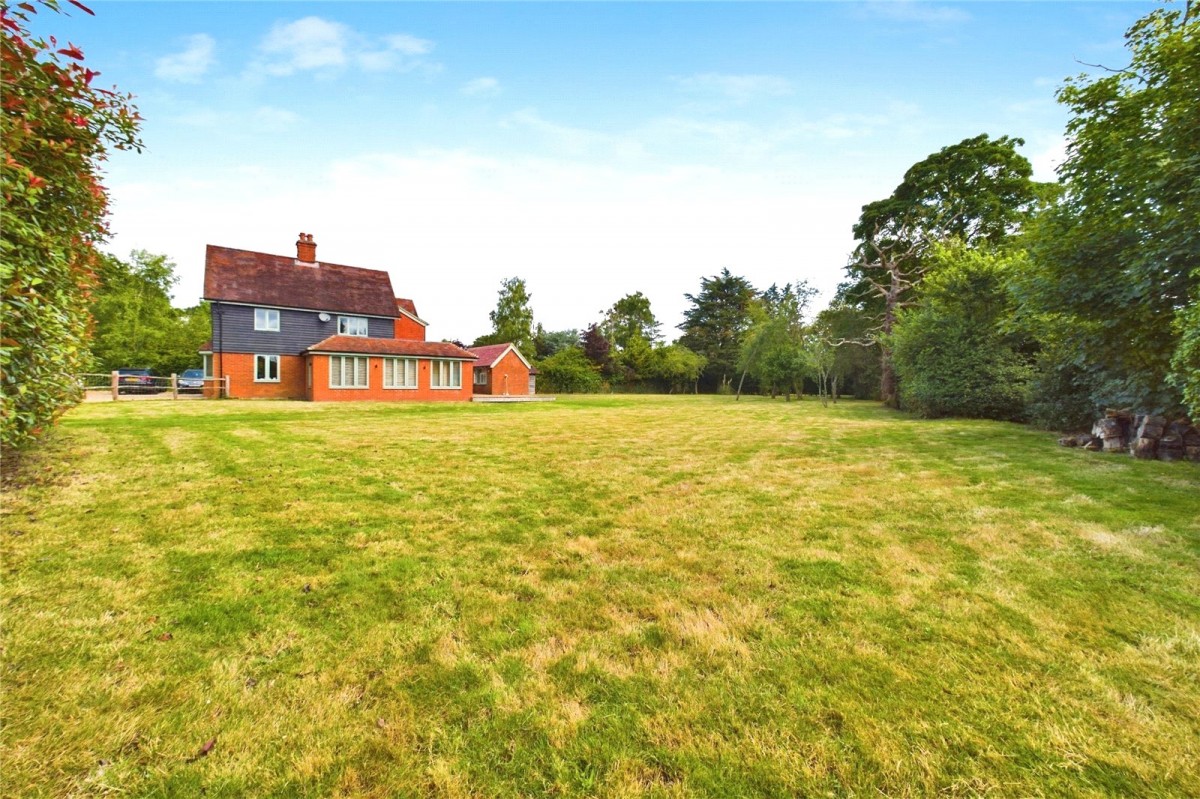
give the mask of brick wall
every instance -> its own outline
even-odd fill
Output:
[[[312,365],[312,386],[306,392],[307,398],[316,401],[344,401],[361,400],[384,401],[469,401],[471,397],[472,365],[469,361],[462,364],[462,387],[454,389],[431,389],[429,383],[430,360],[418,359],[418,387],[414,389],[392,389],[383,387],[383,358],[374,356],[369,357],[369,388],[360,389],[334,388],[329,387],[329,355],[309,355]]]
[[[401,316],[395,320],[394,327],[394,338],[408,340],[417,340],[422,341],[426,340],[425,327],[406,316]]]
[[[214,366],[217,376],[229,376],[229,396],[233,398],[272,398],[301,399],[305,398],[305,360],[303,356],[293,355],[279,355],[279,382],[254,382],[254,355],[243,353],[214,353]]]
[[[491,370],[490,379],[486,387],[486,391],[478,392],[496,395],[524,396],[528,394],[529,370],[513,350],[509,350]]]

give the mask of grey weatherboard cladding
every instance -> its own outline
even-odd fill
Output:
[[[258,331],[254,329],[254,307],[212,302],[212,347],[215,352],[252,353],[298,355],[309,346],[337,333],[338,312],[328,311],[331,319],[327,322],[321,322],[316,311],[280,309],[280,328],[278,332]],[[367,317],[369,337],[394,339],[394,320],[389,318]]]

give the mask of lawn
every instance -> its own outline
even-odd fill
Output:
[[[1057,448],[1051,435],[997,422],[915,420],[871,404],[702,397],[588,397],[530,406],[332,405],[271,402],[116,403],[81,406],[65,419],[57,442],[36,464],[36,481],[6,491],[3,506],[2,794],[13,796],[882,796],[1200,796],[1200,468]]]

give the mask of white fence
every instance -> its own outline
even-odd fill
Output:
[[[110,373],[85,373],[77,376],[85,402],[162,399],[171,400],[210,399],[228,396],[228,377],[220,378],[182,378],[175,374],[166,377],[138,374],[124,374],[114,371]]]

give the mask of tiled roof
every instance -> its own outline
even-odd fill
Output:
[[[209,339],[202,344],[197,352],[204,353],[212,353],[212,341],[213,340]]]
[[[447,358],[465,360],[474,360],[476,356],[472,353],[449,342],[431,342],[401,339],[372,338],[341,335],[334,335],[308,347],[306,352],[337,353]]]
[[[410,299],[400,298],[396,297],[395,300],[397,307],[401,310],[419,319],[420,318],[415,307],[415,303]]]
[[[466,348],[471,352],[475,354],[478,358],[477,366],[482,366],[491,367],[495,362],[511,345],[510,343],[503,343]]]
[[[204,298],[210,300],[343,312],[395,318],[399,315],[388,272],[320,262],[302,266],[295,258],[209,245],[206,254]]]
[[[511,346],[513,352],[530,370],[530,374],[539,374],[536,370],[512,343],[502,343],[500,344],[488,345],[466,348],[471,352],[477,355],[479,360],[476,365],[480,367],[491,367],[502,357],[507,349]]]

